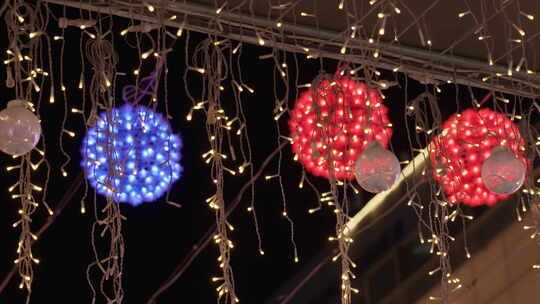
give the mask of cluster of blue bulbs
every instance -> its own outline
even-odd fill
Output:
[[[152,202],[161,197],[181,175],[183,169],[179,163],[181,158],[180,150],[182,145],[181,138],[173,133],[169,124],[161,115],[146,107],[126,104],[109,112],[102,112],[95,126],[89,129],[82,146],[82,164],[87,178],[98,193],[112,198],[117,202],[127,202],[135,206],[145,202]]]

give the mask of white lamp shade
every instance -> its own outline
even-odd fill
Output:
[[[10,155],[21,155],[30,152],[37,144],[41,135],[41,130],[40,123],[36,115],[27,109],[27,102],[20,100],[13,100],[8,103],[8,107],[0,112],[0,151],[1,151]]]
[[[358,182],[362,188],[369,192],[378,193],[390,189],[397,180],[401,171],[399,161],[392,151],[386,150],[379,142],[375,141],[368,144],[364,152],[359,157],[355,165],[355,174]]]
[[[502,146],[494,147],[492,155],[482,164],[481,174],[484,185],[491,192],[502,195],[514,193],[523,185],[526,173],[526,166],[515,154],[506,147]]]

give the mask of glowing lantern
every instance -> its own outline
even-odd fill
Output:
[[[151,202],[156,200],[164,194],[176,180],[180,178],[183,169],[179,163],[181,158],[180,149],[182,144],[179,136],[172,133],[169,123],[159,114],[143,106],[135,107],[127,104],[110,112],[101,113],[96,125],[89,130],[83,142],[82,153],[83,157],[82,166],[84,167],[87,178],[98,193],[111,197],[118,202],[128,202],[135,206],[145,202]],[[110,170],[113,165],[116,170]]]
[[[37,144],[41,135],[41,127],[38,118],[27,108],[28,106],[27,102],[22,100],[13,100],[8,103],[7,108],[0,112],[0,150],[11,155],[21,155],[30,152]]]
[[[485,186],[488,190],[497,194],[511,194],[517,191],[523,184],[525,179],[526,169],[525,163],[506,147],[502,146],[494,147],[492,154],[484,163],[481,170],[482,179]]]
[[[332,173],[338,180],[354,180],[354,166],[356,161],[365,149],[367,144],[373,141],[378,141],[386,148],[392,133],[391,125],[387,115],[387,108],[382,105],[382,98],[375,89],[368,89],[365,84],[346,77],[340,77],[331,81],[325,80],[321,81],[318,88],[314,88],[302,93],[296,102],[289,121],[289,129],[293,141],[292,148],[296,158],[303,163],[307,171],[314,175],[329,179]]]
[[[486,109],[474,110],[468,109],[460,114],[456,114],[444,123],[442,133],[435,138],[430,146],[431,160],[434,169],[434,178],[443,186],[448,202],[455,204],[461,202],[469,206],[493,205],[498,201],[508,197],[507,193],[495,193],[486,188],[481,172],[484,162],[490,158],[494,147],[502,145],[508,148],[522,163],[526,165],[524,150],[524,141],[516,125],[503,114]],[[498,161],[497,157],[494,161]]]
[[[361,187],[368,192],[377,193],[382,192],[389,189],[397,180],[401,171],[399,161],[395,155],[391,151],[384,149],[379,142],[375,141],[368,144],[365,151],[361,155],[356,163],[355,170],[357,180]]]

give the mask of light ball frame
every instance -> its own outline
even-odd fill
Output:
[[[525,155],[525,142],[521,135],[518,127],[504,114],[496,112],[486,108],[476,110],[468,109],[451,117],[444,123],[441,134],[436,136],[430,145],[430,158],[433,169],[433,177],[443,187],[447,200],[453,204],[462,203],[473,207],[483,205],[491,206],[502,200],[506,199],[509,195],[502,195],[491,192],[484,185],[481,174],[482,165],[492,154],[493,148],[500,145],[505,146],[517,156],[524,164],[528,166]]]
[[[386,149],[392,134],[392,128],[387,114],[388,110],[383,104],[383,99],[376,89],[368,88],[365,83],[356,81],[349,77],[336,77],[330,80],[324,79],[317,88],[307,90],[300,95],[291,111],[291,116],[288,123],[292,142],[292,150],[296,159],[302,163],[307,171],[313,175],[330,179],[332,170],[336,180],[353,180],[355,176],[355,162],[371,141],[379,141]]]
[[[109,112],[101,113],[95,126],[89,129],[83,141],[82,152],[82,164],[85,174],[93,188],[100,194],[110,197],[117,202],[126,202],[136,206],[144,202],[152,202],[161,197],[181,176],[183,169],[180,163],[182,142],[179,135],[173,134],[169,123],[159,114],[150,109],[143,106],[134,106],[126,104]],[[109,176],[110,159],[114,159],[118,176]],[[107,150],[107,145],[112,145],[113,149]],[[107,130],[111,131],[107,137]]]

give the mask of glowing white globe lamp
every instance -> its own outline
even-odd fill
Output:
[[[17,99],[9,102],[6,109],[0,111],[0,151],[10,155],[21,155],[30,152],[37,144],[41,135],[41,129],[40,122],[36,115],[29,110],[27,101]]]
[[[356,178],[361,187],[368,192],[377,193],[385,191],[391,188],[397,180],[401,171],[399,161],[395,155],[390,151],[385,149],[377,140],[368,144],[365,151],[360,156],[356,162],[355,167],[355,172]]]

